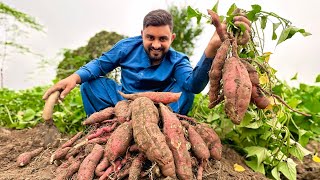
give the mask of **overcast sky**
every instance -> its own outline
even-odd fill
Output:
[[[5,65],[5,87],[13,89],[23,89],[38,85],[50,84],[55,75],[55,67],[62,58],[59,54],[63,48],[75,49],[86,44],[91,37],[102,30],[110,31],[114,31],[120,34],[131,36],[139,35],[141,30],[143,17],[151,10],[161,8],[165,8],[172,3],[176,5],[190,5],[205,13],[207,8],[212,8],[216,1],[210,0],[145,0],[141,1],[123,0],[110,1],[102,0],[2,0],[2,2],[16,9],[36,18],[38,22],[44,25],[46,33],[32,33],[25,39],[24,43],[38,53],[42,54],[43,58],[30,55],[10,55]],[[288,80],[296,73],[298,73],[298,81],[310,84],[314,82],[315,78],[320,72],[320,61],[316,54],[320,49],[318,43],[320,39],[319,33],[320,29],[318,10],[320,6],[320,1],[316,0],[310,0],[306,1],[294,0],[287,1],[281,0],[239,0],[235,1],[227,0],[222,0],[219,4],[219,12],[223,16],[232,3],[236,3],[239,8],[250,9],[251,4],[259,4],[264,11],[273,12],[289,20],[296,26],[304,29],[312,34],[312,36],[304,37],[298,34],[275,48],[275,42],[271,41],[271,37],[266,37],[267,43],[266,50],[273,52],[269,63],[278,71],[277,76],[283,80]],[[206,25],[203,34],[197,42],[195,53],[191,60],[196,63],[199,59],[214,30],[213,25]],[[37,68],[41,58],[50,61],[51,65],[44,69]]]

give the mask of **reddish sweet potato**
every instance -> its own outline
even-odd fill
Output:
[[[17,157],[17,162],[18,166],[20,166],[21,167],[26,165],[30,163],[32,158],[36,157],[38,155],[43,151],[43,147],[39,147],[41,148],[38,148],[34,150],[29,152],[25,152],[21,154]]]
[[[228,40],[228,36],[226,32],[223,28],[221,24],[219,15],[217,14],[213,11],[209,9],[207,10],[209,15],[211,16],[211,20],[212,24],[216,27],[216,31],[220,38],[222,42],[226,40],[227,38]]]
[[[68,167],[64,168],[60,171],[55,171],[57,172],[57,176],[53,179],[56,180],[65,180],[71,178],[73,174],[77,172],[79,168],[82,161],[83,160],[79,157],[76,158],[76,159],[72,161],[70,165]]]
[[[83,122],[82,124],[84,125],[88,125],[101,122],[107,119],[110,119],[114,114],[114,107],[109,107],[107,108],[106,108],[98,112],[96,112],[92,114],[84,121]]]
[[[83,131],[79,132],[71,138],[61,146],[61,148],[70,147],[72,146],[74,142],[80,138],[82,136],[83,132],[81,132]]]
[[[261,109],[265,109],[270,103],[269,99],[265,96],[257,86],[253,85],[252,88],[251,100],[257,107]]]
[[[103,175],[106,168],[109,167],[110,164],[108,159],[105,155],[101,160],[99,164],[97,166],[95,170],[95,174],[99,177]]]
[[[148,98],[144,97],[136,98],[131,104],[132,112],[132,120],[134,140],[138,146],[140,151],[146,154],[147,158],[152,161],[155,161],[159,166],[164,176],[169,176],[175,178],[176,177],[174,161],[173,156],[171,151],[166,143],[166,140],[158,125],[159,118],[159,114],[158,110],[152,101]]]
[[[214,130],[207,125],[208,124],[200,123],[202,124],[198,124],[194,127],[196,131],[202,138],[206,144],[210,151],[210,157],[211,157],[217,160],[221,160],[222,154],[222,147],[221,142],[219,137]]]
[[[250,80],[248,72],[240,60],[234,57],[230,57],[225,63],[223,73],[223,90],[225,97],[225,111],[228,116],[234,124],[239,124],[243,118],[246,112],[250,102],[252,89],[252,84]]]
[[[188,130],[188,134],[189,140],[191,144],[192,152],[193,150],[194,154],[197,158],[198,159],[202,161],[208,161],[210,157],[210,152],[208,147],[198,132],[196,132],[193,126],[189,125],[187,128]]]
[[[134,100],[140,97],[146,97],[152,100],[153,102],[158,103],[168,104],[174,102],[178,101],[181,95],[181,91],[180,93],[168,92],[143,92],[132,94],[124,94],[124,93],[119,91],[119,94],[125,98],[130,100]]]
[[[116,119],[117,117],[118,122],[122,123],[126,121],[129,121],[130,119],[131,113],[131,109],[129,107],[129,102],[125,100],[121,100],[123,101],[119,101],[115,106],[115,110],[114,108]]]
[[[254,66],[249,63],[249,62],[245,60],[241,60],[242,64],[244,65],[248,72],[250,80],[253,86],[254,85],[259,86],[260,82],[259,81],[259,75]]]
[[[166,141],[169,147],[172,152],[175,164],[176,170],[177,175],[179,179],[192,179],[193,176],[191,162],[191,158],[187,148],[187,142],[184,136],[184,133],[182,125],[177,117],[173,112],[169,110],[169,108],[161,103],[160,104],[160,110],[163,123],[163,132],[166,138]]]
[[[103,148],[101,145],[97,144],[95,144],[95,145],[91,152],[86,157],[82,162],[79,168],[77,178],[79,180],[84,180],[93,179],[94,175],[95,169],[100,160],[103,155]]]
[[[129,147],[130,143],[133,138],[132,125],[131,121],[127,122],[125,122],[118,127],[111,135],[105,147],[105,151],[104,156],[108,158],[109,162],[113,162],[115,160],[119,157],[125,154],[126,152]]]
[[[72,148],[70,147],[67,147],[63,148],[58,148],[51,156],[50,161],[51,165],[54,161],[55,160],[59,160],[65,158],[65,157],[68,153],[68,151]]]
[[[219,103],[219,96],[221,87],[221,83],[220,82],[222,78],[222,71],[229,48],[230,44],[230,42],[231,41],[227,40],[225,41],[224,41],[218,50],[216,55],[212,63],[211,68],[209,72],[210,87],[209,90],[209,104],[208,108],[212,108]]]

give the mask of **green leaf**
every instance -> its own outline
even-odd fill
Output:
[[[244,150],[248,153],[247,156],[248,157],[252,156],[256,156],[257,158],[257,163],[260,164],[268,157],[270,156],[270,154],[266,148],[257,146],[253,146],[249,147],[245,147]]]
[[[194,9],[190,6],[188,6],[187,9],[187,18],[190,19],[194,17],[198,18],[197,19],[197,24],[200,24],[201,19],[202,15],[203,14],[196,9]]]
[[[272,40],[276,40],[277,39],[277,35],[275,31],[276,31],[280,24],[281,26],[281,23],[273,23],[273,29]]]
[[[301,161],[303,160],[304,156],[311,154],[311,152],[301,146],[299,143],[293,142],[293,144],[289,149],[289,153],[296,157]]]
[[[35,111],[31,109],[27,109],[24,113],[23,118],[24,121],[30,121],[34,119],[36,114],[36,112]]]
[[[289,80],[297,80],[298,73],[297,73]]]
[[[265,170],[264,165],[263,163],[260,164],[259,165],[255,159],[250,161],[245,161],[246,164],[252,169],[256,172],[261,172],[259,173],[265,174]]]
[[[251,8],[252,6],[252,10],[247,13],[247,16],[250,21],[256,21],[257,19],[257,18],[256,14],[260,13],[261,9],[261,6],[259,5],[252,5]]]
[[[230,7],[228,11],[227,10],[227,15],[230,16],[233,14],[233,13],[237,8],[236,4],[234,2]]]
[[[316,82],[320,82],[320,73],[318,76],[317,74],[316,81],[314,82],[318,83]]]
[[[280,178],[280,174],[278,168],[276,167],[272,169],[271,173],[273,177],[277,180],[282,180]]]
[[[283,30],[281,34],[277,43],[277,45],[283,42],[288,39],[289,39],[295,34],[298,32],[302,34],[304,36],[308,36],[312,34],[308,32],[307,32],[303,29],[298,28],[293,26],[289,26],[289,27]]]
[[[218,15],[218,8],[219,0],[218,0],[212,9],[212,11],[216,12]]]
[[[282,172],[284,176],[288,178],[290,180],[296,180],[296,173],[297,175],[296,168],[296,163],[290,158],[288,158],[286,162],[281,162],[278,164],[278,168],[280,172]]]
[[[262,16],[261,19],[261,24],[260,24],[262,29],[265,29],[266,28],[267,20],[267,16]]]

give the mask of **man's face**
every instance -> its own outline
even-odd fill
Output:
[[[160,64],[161,61],[165,55],[168,51],[173,40],[174,40],[175,36],[170,30],[170,29],[169,25],[165,25],[163,26],[149,26],[143,29],[141,32],[143,40],[143,44],[144,48],[148,55],[151,61],[151,64],[154,65]]]

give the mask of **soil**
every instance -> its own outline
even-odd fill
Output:
[[[32,128],[21,130],[13,130],[1,127],[0,128],[0,180],[42,180],[53,179],[58,172],[55,172],[57,165],[55,164],[50,164],[49,160],[51,155],[57,148],[57,147],[70,138],[66,135],[64,135],[55,130],[54,126],[49,126],[42,123]],[[263,180],[268,179],[262,174],[254,172],[245,165],[243,156],[242,157],[232,149],[225,145],[223,146],[223,158],[219,161],[211,160],[208,167],[204,172],[203,179],[243,180]],[[312,157],[308,156],[297,168],[298,175],[298,179],[319,179],[320,175],[320,163],[316,163],[312,161]],[[16,159],[21,153],[36,149],[39,147],[46,147],[44,151],[39,155],[32,159],[31,163],[24,167],[17,167]],[[234,164],[238,164],[244,167],[246,171],[240,172],[234,171]],[[307,148],[314,149],[320,149],[320,144],[314,143]],[[76,173],[72,179],[76,179]]]

